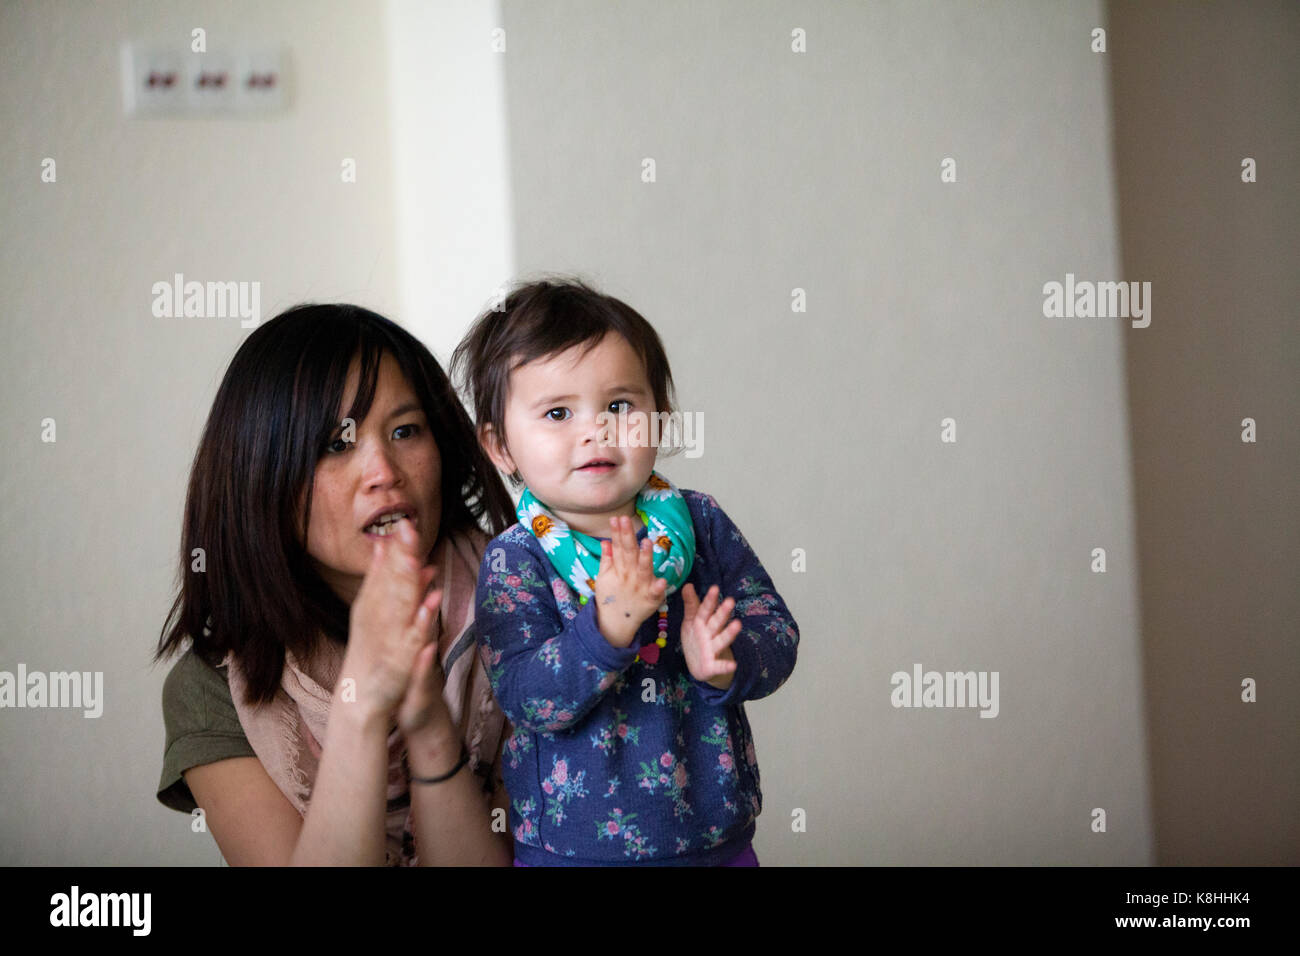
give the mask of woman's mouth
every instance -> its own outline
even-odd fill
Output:
[[[414,529],[415,525],[414,519],[406,513],[402,512],[383,516],[378,521],[363,529],[366,536],[370,538],[378,538],[396,535],[399,521],[409,521]]]

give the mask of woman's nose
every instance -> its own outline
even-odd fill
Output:
[[[363,480],[367,487],[383,486],[394,483],[398,476],[398,471],[389,450],[382,446],[373,446],[363,454]]]

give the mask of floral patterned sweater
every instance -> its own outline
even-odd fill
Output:
[[[554,568],[535,536],[517,523],[487,545],[476,592],[478,645],[499,703],[514,727],[503,748],[502,762],[517,860],[528,865],[719,865],[743,851],[752,837],[762,801],[755,750],[743,703],[770,695],[787,680],[794,667],[799,636],[796,623],[746,539],[710,495],[681,488],[695,525],[697,552],[689,580],[701,599],[713,584],[737,602],[731,615],[744,626],[730,646],[738,667],[725,693],[690,676],[679,644],[684,601],[679,590],[668,598],[668,646],[637,652],[656,639],[658,614],[651,614],[628,649],[611,646],[597,629],[594,599],[585,604]]]

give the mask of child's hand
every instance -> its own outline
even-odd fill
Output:
[[[642,623],[662,604],[667,587],[667,581],[654,575],[651,561],[653,544],[647,536],[638,550],[630,517],[611,518],[611,540],[602,545],[600,564],[594,587],[598,629],[611,645],[624,648],[631,644]]]
[[[737,665],[729,646],[742,629],[740,620],[728,620],[736,602],[730,596],[719,606],[717,600],[719,589],[716,585],[710,588],[702,603],[698,599],[692,584],[687,583],[683,589],[684,614],[681,630],[681,645],[688,669],[692,676],[720,690],[726,690],[731,684]]]

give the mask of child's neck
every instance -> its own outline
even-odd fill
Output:
[[[609,539],[613,532],[610,522],[610,517],[623,516],[631,517],[633,535],[640,531],[644,524],[636,513],[635,502],[631,502],[622,508],[606,513],[597,515],[589,514],[566,515],[557,513],[572,529],[599,539]]]

